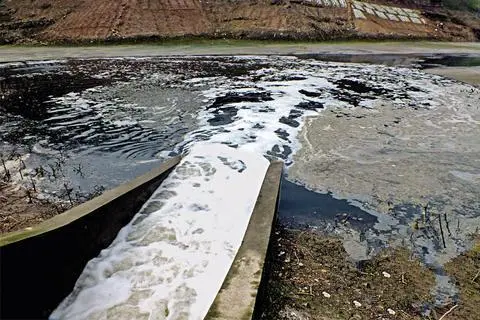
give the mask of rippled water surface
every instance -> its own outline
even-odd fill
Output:
[[[159,164],[165,157],[194,150],[178,169],[184,177],[165,186],[170,207],[153,196],[142,211],[149,210],[149,223],[143,224],[142,212],[122,231],[112,245],[88,264],[69,299],[64,301],[54,316],[60,318],[73,314],[83,317],[117,314],[118,310],[148,318],[159,305],[170,312],[157,317],[175,319],[174,315],[200,319],[207,307],[198,305],[198,278],[212,271],[206,259],[192,266],[191,260],[175,263],[167,251],[173,248],[187,252],[192,244],[207,256],[212,253],[209,248],[224,245],[223,232],[213,232],[209,218],[216,215],[214,202],[230,176],[210,173],[235,171],[240,181],[265,159],[284,159],[288,174],[298,150],[309,149],[298,162],[319,162],[315,168],[296,175],[297,182],[308,182],[321,190],[332,190],[354,201],[337,200],[329,193],[319,194],[285,180],[280,207],[280,218],[288,222],[325,226],[350,242],[357,241],[366,253],[408,236],[408,227],[418,210],[405,211],[409,204],[397,204],[384,213],[372,204],[375,194],[354,192],[346,188],[361,175],[361,182],[371,185],[361,167],[388,162],[398,141],[409,145],[409,155],[430,150],[429,154],[463,144],[445,146],[433,138],[427,141],[415,134],[416,127],[408,128],[409,136],[396,138],[388,130],[401,122],[400,118],[383,124],[384,113],[422,115],[442,111],[447,123],[457,129],[457,123],[465,124],[465,132],[471,132],[478,122],[475,113],[462,113],[461,106],[470,105],[479,89],[411,68],[320,61],[313,57],[172,57],[71,60],[0,64],[0,151],[11,167],[25,165],[24,172],[36,180],[43,194],[62,198],[61,188],[72,188],[80,194],[112,187],[132,178]],[[341,138],[350,144],[333,154],[341,159],[355,159],[355,164],[341,181],[346,186],[343,190],[334,183],[311,180],[323,172],[335,172],[338,166],[329,162],[324,152],[336,139],[329,124],[318,129],[317,137],[330,137],[319,146],[302,131],[306,122],[322,114],[338,120],[346,127],[357,120],[354,133]],[[476,193],[478,172],[464,169],[475,164],[475,141],[462,141],[469,153],[460,169],[451,169],[457,176],[470,181],[465,197]],[[438,265],[438,236],[412,242],[424,260],[432,266]],[[382,150],[357,148],[355,140],[366,144],[380,138],[366,135],[373,128],[374,133],[392,138]],[[208,194],[187,208],[181,206],[201,181],[209,186]],[[157,287],[145,284],[132,264],[132,257],[155,279]],[[242,226],[248,222],[250,205],[244,204],[243,213],[229,218]],[[458,233],[451,254],[456,254],[465,248],[466,233]],[[462,217],[477,218],[475,199],[465,199],[473,204],[462,209]],[[105,309],[86,299],[84,292],[95,292],[104,300]],[[229,244],[223,267],[217,266],[226,272],[236,249]],[[159,248],[165,256],[152,265],[148,253]],[[110,301],[102,293],[122,285],[120,294]],[[223,150],[229,157],[212,157],[206,150]],[[222,285],[223,277],[209,279],[214,287]],[[246,166],[248,155],[255,155],[256,159]],[[262,174],[252,174],[256,182],[261,182]],[[164,280],[159,271],[172,275]],[[201,237],[197,232],[197,225],[202,225]],[[237,156],[225,149],[239,151]],[[241,233],[233,243],[241,242]],[[422,127],[434,125],[425,121]]]

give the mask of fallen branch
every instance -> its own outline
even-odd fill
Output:
[[[442,320],[443,319],[455,309],[459,306],[457,305],[454,306],[439,318],[439,320]]]
[[[471,282],[475,282],[475,281],[478,277],[480,274],[480,270],[478,270],[478,271],[471,281]]]

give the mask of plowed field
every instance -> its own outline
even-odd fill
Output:
[[[281,0],[277,1],[238,1],[216,0],[207,1],[193,0],[83,0],[79,1],[59,0],[0,0],[0,43],[50,42],[84,42],[109,40],[113,41],[186,37],[223,38],[320,40],[346,38],[423,38],[456,41],[472,41],[480,36],[480,22],[471,14],[448,12],[440,8],[426,8],[416,7],[411,3],[403,6],[414,8],[425,14],[424,19],[429,22],[421,26],[412,23],[384,21],[373,16],[362,19],[354,19],[348,8],[325,6],[318,2]],[[397,1],[386,1],[379,1],[384,4],[398,5]],[[372,0],[372,4],[380,2]]]

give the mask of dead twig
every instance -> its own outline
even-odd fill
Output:
[[[439,223],[441,235],[443,246],[445,249],[446,247],[446,245],[444,236],[443,227],[442,229],[441,215],[439,215]]]
[[[445,318],[445,317],[458,307],[458,305],[456,305],[454,306],[448,310],[445,314],[444,314],[438,319],[441,320]]]
[[[295,249],[294,251],[293,249],[293,252],[297,260],[297,264],[300,263],[300,259],[299,259],[297,254]]]
[[[480,270],[478,270],[478,271],[474,277],[472,278],[471,282],[475,282],[477,278],[478,278],[480,274]]]

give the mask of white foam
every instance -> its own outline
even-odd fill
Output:
[[[354,107],[346,98],[361,97],[358,106],[369,108],[375,105],[376,99],[387,99],[396,107],[420,106],[428,100],[431,108],[447,104],[444,100],[448,93],[444,88],[453,85],[452,81],[410,69],[348,63],[330,63],[286,57],[239,57],[230,59],[246,65],[266,64],[260,70],[252,68],[249,74],[227,78],[222,76],[190,79],[183,81],[184,86],[206,87],[204,91],[206,108],[199,113],[199,129],[187,134],[185,142],[178,146],[176,151],[189,150],[187,155],[131,222],[121,231],[112,245],[88,263],[73,291],[52,314],[51,319],[75,318],[80,319],[126,318],[173,319],[182,316],[189,319],[201,319],[205,315],[219,288],[240,244],[269,162],[263,156],[277,157],[271,151],[276,145],[278,154],[290,148],[292,153],[286,156],[287,165],[291,162],[292,156],[300,147],[297,136],[303,125],[305,117],[317,114],[316,111],[298,108],[301,102],[318,102],[327,107]],[[262,94],[270,98],[259,101],[242,99],[214,107],[214,102],[229,95]],[[226,112],[228,108],[236,110],[229,122],[219,125],[211,124],[216,113]],[[297,127],[278,121],[283,117],[288,117],[293,111],[301,112]],[[355,92],[355,84],[387,90],[389,94],[362,93],[362,88]],[[350,87],[341,81],[351,81]],[[278,135],[279,129],[285,136]]]
[[[130,223],[123,228],[111,246],[101,252],[99,256],[89,262],[77,282],[74,290],[51,315],[51,319],[101,319],[108,317],[118,319],[135,319],[147,316],[151,319],[177,319],[182,316],[189,319],[203,319],[218,291],[240,245],[269,163],[263,156],[217,144],[197,143],[190,151]]]

